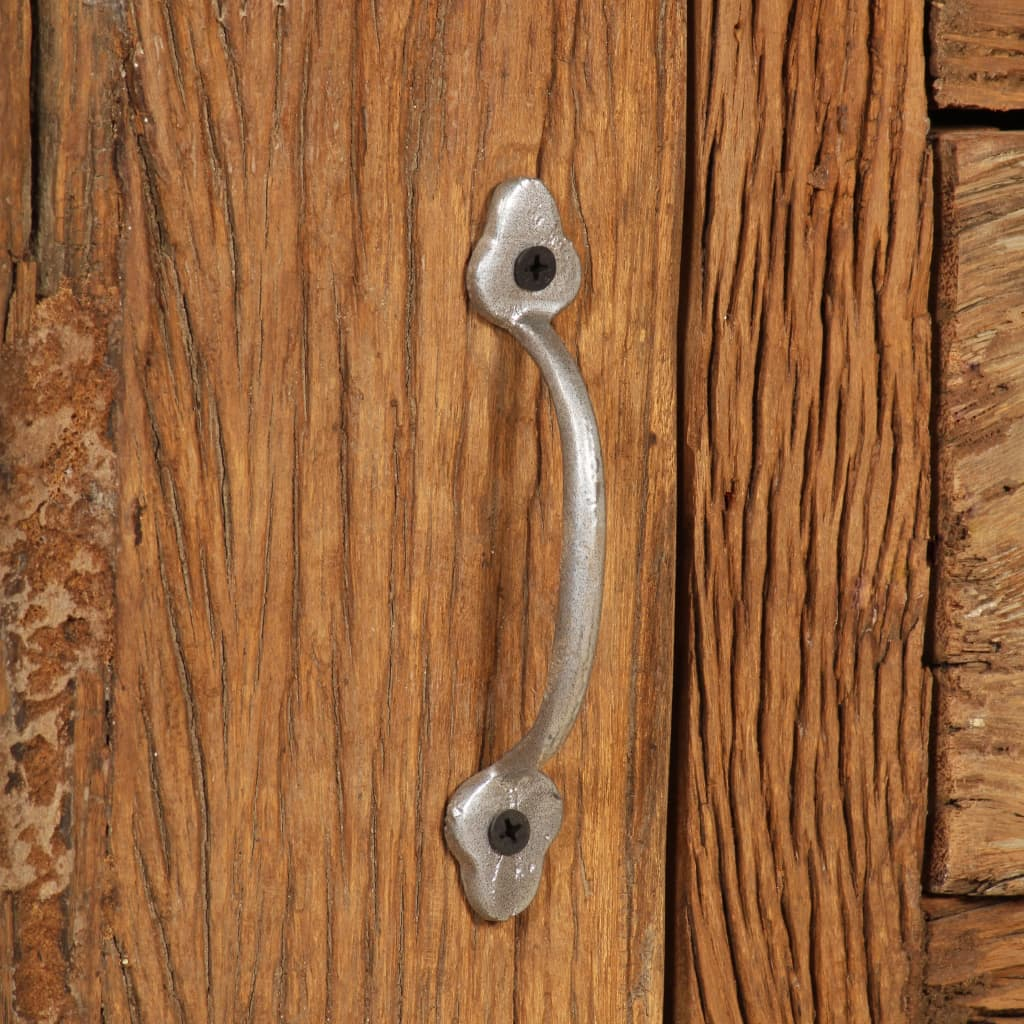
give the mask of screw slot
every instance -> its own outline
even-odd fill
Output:
[[[489,842],[494,851],[502,855],[513,855],[519,853],[527,846],[530,836],[530,825],[525,815],[513,808],[499,813],[493,818],[488,829]]]
[[[524,290],[534,292],[543,290],[551,283],[555,276],[557,265],[556,257],[548,248],[541,246],[531,246],[520,253],[515,260],[514,269],[514,276],[517,286]]]

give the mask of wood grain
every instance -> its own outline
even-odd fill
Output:
[[[0,95],[5,99],[0,106],[0,195],[0,344],[7,336],[7,318],[19,261],[25,259],[32,225],[32,206],[31,195],[32,173],[31,92],[31,16],[28,4],[5,5],[0,12],[0,39],[5,55],[0,67]]]
[[[940,187],[940,246],[936,295],[939,350],[937,445],[937,531],[934,618],[934,658],[938,665],[934,844],[931,852],[930,885],[935,892],[1024,893],[1024,768],[1021,730],[1024,725],[1024,304],[1019,287],[1024,273],[1024,133],[985,130],[941,133],[936,142]]]
[[[1024,9],[1018,0],[929,0],[930,67],[934,102],[940,107],[961,107],[994,110],[1008,110],[1024,108]]]
[[[679,865],[676,896],[677,1020],[779,1024],[784,1021],[906,1021],[916,1013],[921,977],[920,855],[925,821],[930,686],[922,662],[928,574],[931,184],[919,5],[904,1],[826,5],[695,1],[690,10],[692,205],[683,264],[689,267],[684,323],[685,516],[694,541],[689,557],[683,765],[677,797]]]
[[[0,261],[7,262],[23,256],[31,228],[31,143],[30,94],[31,66],[31,19],[29,6],[25,4],[7,4],[0,11],[0,38],[3,42],[5,55],[0,67],[0,94],[5,98],[0,110],[0,139],[4,140],[0,152],[0,180],[4,189],[0,193]],[[0,337],[3,336],[3,315],[10,286],[9,275],[7,291],[0,291]]]
[[[676,330],[685,34],[675,5],[525,4],[190,5],[131,0],[126,11],[131,138],[125,143],[124,406],[117,433],[122,476],[111,852],[118,880],[102,999],[109,1020],[650,1021],[661,1020],[666,806],[674,579]],[[538,705],[556,601],[561,487],[556,423],[534,367],[509,338],[468,314],[462,276],[493,185],[517,174],[540,174],[553,190],[584,262],[584,291],[557,324],[578,358],[601,424],[608,478],[608,575],[600,647],[584,716],[551,769],[566,798],[566,819],[535,903],[521,920],[493,927],[471,918],[440,831],[446,799],[456,785],[516,740]]]
[[[112,677],[117,476],[111,427],[118,388],[117,183],[113,172],[119,84],[116,7],[107,3],[68,5],[44,1],[6,4],[0,15],[0,201],[0,650],[0,1016],[6,1022],[97,1020],[105,874],[107,699]]]
[[[979,1024],[1024,1017],[1024,901],[1016,899],[945,898],[926,898],[925,905],[928,921],[928,938],[926,976],[930,1005],[929,1021],[933,1024]]]
[[[41,295],[52,295],[64,281],[73,281],[77,290],[102,292],[118,282],[119,243],[122,230],[121,195],[115,162],[120,132],[123,83],[120,3],[100,0],[68,5],[57,0],[32,0],[32,35],[34,50],[32,62],[32,255],[38,265],[38,289]]]

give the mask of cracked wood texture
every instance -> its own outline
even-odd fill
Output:
[[[0,12],[0,450],[0,1019],[8,1023],[95,1020],[98,1012],[107,806],[105,759],[114,641],[114,556],[117,516],[117,482],[112,426],[118,382],[119,319],[117,293],[118,193],[114,171],[114,127],[120,83],[113,11],[109,4],[68,5],[43,1],[5,4]]]
[[[934,638],[937,684],[934,832],[929,885],[935,892],[1024,895],[1024,457],[1024,211],[1024,133],[978,130],[943,132],[936,141],[940,216],[936,314],[939,337],[937,445],[937,530],[934,617]]]
[[[930,63],[933,99],[938,107],[980,108],[990,110],[1024,109],[1024,7],[1019,0],[929,0]]]
[[[676,330],[685,31],[676,5],[373,3],[176,4],[131,0],[124,11],[127,125],[119,171],[125,189],[123,409],[117,427],[121,485],[109,852],[116,881],[102,981],[108,1021],[652,1021],[661,1020],[666,808],[674,587]],[[584,263],[584,290],[558,323],[588,382],[602,433],[608,479],[608,557],[605,606],[597,662],[583,716],[551,770],[566,799],[566,819],[534,904],[522,918],[494,927],[471,917],[441,833],[446,799],[458,784],[517,740],[539,704],[557,597],[561,491],[557,425],[535,368],[509,337],[468,313],[463,271],[493,186],[513,175],[541,175],[553,191]]]
[[[675,925],[676,1019],[695,1022],[906,1021],[916,1017],[922,979],[921,851],[924,839],[930,698],[922,661],[928,589],[929,477],[931,162],[926,145],[922,6],[910,0],[865,0],[836,4],[694,0],[689,9],[693,202],[683,261],[689,270],[683,332],[685,531],[694,538],[687,571],[688,614],[678,807]]]
[[[1024,1018],[1024,900],[1007,898],[930,897],[924,901],[928,922],[926,973],[929,1012],[926,1019],[934,1024],[995,1024],[999,1021]]]

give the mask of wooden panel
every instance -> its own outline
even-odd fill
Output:
[[[128,6],[132,135],[126,142],[125,409],[117,430],[122,472],[111,853],[119,881],[103,995],[110,1020],[659,1021],[663,996],[664,853],[674,580],[675,364],[683,88],[683,25],[676,5],[353,4],[174,5],[138,0]],[[561,490],[557,428],[534,367],[508,337],[468,314],[463,271],[492,187],[505,177],[538,172],[551,185],[584,261],[584,292],[559,321],[590,386],[602,431],[608,475],[608,583],[598,659],[584,716],[553,769],[568,811],[535,904],[521,920],[491,927],[471,918],[440,828],[453,787],[513,742],[538,705],[556,598]]]
[[[994,110],[1024,109],[1024,9],[1019,0],[931,0],[929,25],[931,46],[930,67],[934,100],[940,107],[970,107]]]
[[[926,801],[929,686],[922,660],[928,586],[930,329],[928,310],[931,206],[920,4],[879,0],[849,6],[699,1],[691,6],[694,147],[692,221],[685,232],[689,273],[684,330],[685,500],[693,533],[682,776],[678,793],[677,981],[682,994],[676,1020],[778,1024],[798,1020],[905,1021],[915,1013],[921,970],[920,858]]]
[[[1024,901],[1012,899],[947,898],[927,898],[925,905],[928,921],[928,940],[926,975],[930,1005],[928,1020],[937,1024],[964,1024],[1024,1017]]]
[[[930,872],[932,889],[945,892],[1024,893],[1024,741],[1021,737],[1024,724],[1024,296],[1024,132],[972,131],[942,133],[937,140],[941,212],[937,312],[940,343],[937,438],[938,526],[934,620],[935,660],[939,663],[935,795],[935,835]]]
[[[118,386],[117,185],[114,167],[115,98],[120,85],[115,5],[41,2],[4,3],[0,21],[0,440],[0,832],[0,1018],[7,1022],[48,1022],[98,1018],[105,860],[107,699],[111,682],[114,606],[113,562],[118,487],[111,429]]]

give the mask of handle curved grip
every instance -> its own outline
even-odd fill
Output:
[[[524,910],[537,891],[544,857],[562,822],[562,801],[557,789],[539,767],[560,748],[576,719],[586,692],[597,641],[602,599],[605,543],[605,502],[603,467],[598,429],[585,383],[549,320],[575,298],[580,284],[580,263],[571,242],[564,235],[555,202],[541,180],[517,179],[500,184],[492,196],[485,230],[475,248],[467,270],[467,286],[474,309],[512,334],[538,365],[555,407],[561,441],[563,470],[563,532],[557,617],[544,696],[535,722],[519,742],[497,762],[461,784],[448,803],[445,824],[446,840],[460,864],[463,887],[473,909],[486,920],[504,920]]]

